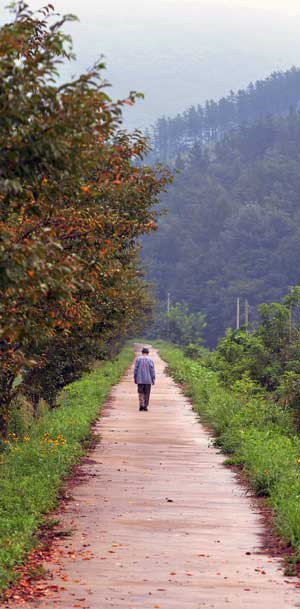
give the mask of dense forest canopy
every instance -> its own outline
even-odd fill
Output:
[[[246,123],[252,123],[264,117],[275,114],[286,115],[292,108],[297,109],[300,101],[300,68],[293,67],[286,72],[276,71],[264,80],[258,80],[255,84],[250,83],[246,89],[241,89],[236,92],[231,91],[227,96],[223,97],[218,101],[209,100],[203,105],[192,106],[184,112],[172,118],[163,117],[157,120],[149,134],[153,150],[151,158],[165,161],[172,161],[178,154],[191,149],[196,143],[205,144],[218,141],[230,130],[235,129],[240,125]]]
[[[264,118],[252,125],[244,125],[226,135],[212,147],[195,146],[189,157],[181,158],[182,170],[161,202],[169,211],[161,221],[159,230],[155,235],[145,238],[143,255],[148,264],[150,279],[156,283],[156,289],[159,300],[165,304],[169,291],[172,303],[183,302],[188,303],[190,311],[201,311],[205,313],[207,325],[205,331],[208,344],[213,346],[228,326],[234,327],[235,321],[235,305],[237,297],[248,299],[250,304],[250,322],[254,319],[257,303],[281,300],[290,285],[299,285],[300,249],[300,112],[291,110],[286,117],[275,116]]]

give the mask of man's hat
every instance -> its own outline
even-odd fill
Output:
[[[149,349],[147,347],[143,347],[142,349],[142,353],[149,354]]]

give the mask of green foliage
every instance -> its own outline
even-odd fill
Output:
[[[292,408],[296,411],[298,420],[300,415],[300,374],[289,370],[284,372],[280,378],[280,384],[278,388],[277,393],[281,402],[287,407]]]
[[[265,368],[269,362],[268,352],[260,336],[255,334],[246,333],[240,330],[234,331],[229,329],[226,333],[226,336],[219,341],[215,354],[215,367],[219,370],[226,385],[230,386],[234,381],[242,379],[244,375],[248,375],[253,380],[260,381],[263,376]]]
[[[83,452],[82,442],[88,438],[92,421],[98,416],[100,408],[109,393],[112,384],[116,383],[133,358],[132,348],[125,348],[114,361],[103,363],[92,372],[65,388],[62,394],[60,407],[45,413],[37,422],[33,424],[25,435],[18,436],[12,432],[7,438],[5,451],[0,455],[0,592],[15,578],[14,567],[22,562],[35,541],[34,535],[38,527],[43,521],[43,514],[56,506],[59,489],[65,476],[69,474],[72,467],[79,459]]]
[[[26,435],[29,431],[34,421],[35,417],[34,408],[32,402],[28,400],[25,396],[19,393],[15,397],[12,401],[11,406],[11,412],[8,427],[8,433],[11,434],[22,435]]]
[[[203,347],[197,343],[191,342],[186,345],[184,349],[184,354],[191,359],[200,360],[206,361],[209,352]]]
[[[155,325],[150,331],[152,336],[153,337],[167,340],[175,344],[186,345],[193,342],[194,344],[199,346],[202,342],[203,329],[206,327],[204,315],[201,312],[191,313],[186,303],[178,303],[169,307],[169,311],[161,311],[156,318]]]
[[[225,336],[220,340],[210,362],[212,368],[219,371],[222,379],[228,387],[232,386],[235,382],[247,377],[256,383],[270,391],[276,390],[278,396],[285,400],[286,405],[290,405],[298,399],[297,380],[300,370],[299,321],[292,327],[291,316],[296,314],[299,303],[292,294],[296,294],[299,286],[295,286],[289,298],[293,298],[293,309],[290,309],[291,299],[289,306],[278,303],[263,304],[258,307],[259,321],[256,328],[250,333],[241,330],[235,331],[228,329]]]
[[[168,215],[162,218],[157,233],[144,239],[144,258],[149,267],[149,278],[156,286],[156,295],[161,303],[165,302],[169,291],[174,302],[187,302],[190,311],[203,311],[207,324],[203,335],[209,347],[213,348],[229,326],[235,328],[236,298],[248,299],[250,306],[250,321],[253,326],[257,322],[256,306],[261,303],[279,302],[291,286],[299,284],[298,270],[300,265],[299,193],[300,183],[300,113],[295,111],[282,117],[275,116],[262,119],[256,124],[244,125],[219,138],[217,143],[185,155],[184,167],[162,200],[162,204],[168,211]],[[282,319],[282,332],[286,322]],[[203,163],[204,152],[207,159]]]
[[[15,2],[12,21],[0,27],[0,343],[0,434],[5,435],[9,425],[11,399],[19,392],[31,400],[35,408],[41,398],[53,406],[59,390],[91,367],[95,359],[110,357],[117,345],[148,316],[152,303],[144,282],[137,257],[139,236],[156,228],[158,195],[170,179],[169,172],[161,167],[151,168],[142,163],[149,146],[139,130],[131,134],[121,129],[123,106],[134,104],[137,95],[131,92],[127,99],[114,102],[107,94],[108,84],[102,79],[104,64],[97,62],[90,70],[63,84],[58,78],[60,65],[73,58],[71,38],[63,32],[64,25],[75,18],[71,16],[57,16],[51,4],[34,13],[25,2]]]
[[[245,385],[244,380],[236,382],[234,390],[226,389],[220,380],[220,376],[216,371],[206,368],[200,363],[185,357],[182,351],[167,344],[160,344],[160,353],[167,362],[174,379],[183,385],[187,394],[191,397],[194,407],[203,421],[209,424],[216,434],[218,445],[231,455],[230,462],[242,465],[253,488],[258,495],[266,496],[274,511],[274,522],[278,533],[293,545],[297,554],[300,547],[300,519],[299,504],[300,482],[300,439],[295,434],[293,415],[289,409],[273,401],[269,400],[263,395],[253,395],[251,380],[250,385],[250,393],[247,397],[247,380]],[[234,363],[236,354],[234,345]]]

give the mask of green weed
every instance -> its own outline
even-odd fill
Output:
[[[69,474],[72,467],[79,459],[83,452],[83,443],[90,438],[91,423],[99,416],[101,406],[107,397],[113,384],[117,383],[121,376],[132,360],[133,354],[131,347],[126,347],[113,362],[105,362],[91,373],[86,375],[80,380],[66,387],[61,398],[61,406],[48,412],[30,427],[30,431],[26,435],[18,436],[14,433],[10,433],[5,450],[0,456],[0,593],[15,578],[14,567],[22,563],[35,542],[34,534],[45,521],[44,514],[56,506],[63,479]],[[48,517],[48,527],[53,526]]]
[[[195,409],[203,421],[209,424],[216,434],[217,444],[230,456],[226,463],[242,465],[252,487],[258,495],[269,497],[268,501],[274,512],[274,523],[277,533],[294,547],[295,553],[293,560],[298,562],[300,555],[300,439],[295,431],[293,413],[279,404],[266,399],[262,394],[254,395],[251,385],[248,400],[245,389],[245,383],[242,383],[242,392],[238,384],[231,390],[225,388],[218,373],[185,356],[181,350],[161,342],[159,348],[162,357],[166,361],[174,379],[184,386],[184,390],[191,398]]]

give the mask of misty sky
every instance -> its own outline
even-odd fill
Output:
[[[103,53],[107,64],[106,78],[114,84],[111,95],[124,98],[131,89],[144,92],[146,99],[127,112],[127,124],[131,127],[148,125],[161,115],[173,115],[208,98],[218,98],[229,91],[247,85],[249,81],[264,77],[276,69],[286,69],[294,65],[300,66],[300,0],[186,0],[52,0],[57,11],[75,13],[81,20],[71,27],[78,63],[69,68],[70,74],[89,66]],[[29,5],[33,8],[40,8],[47,0],[28,0]],[[1,21],[4,17],[6,1],[0,0]]]

